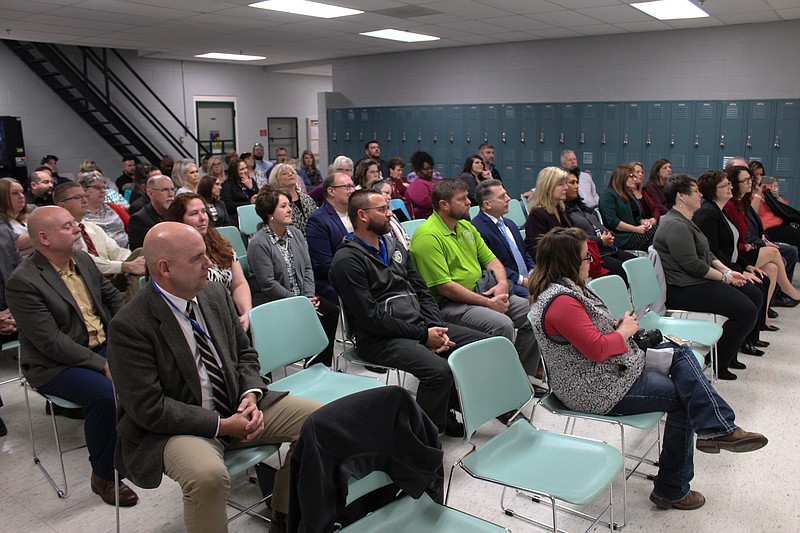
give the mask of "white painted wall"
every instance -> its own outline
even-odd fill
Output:
[[[426,104],[555,102],[703,99],[797,98],[800,94],[800,20],[782,22],[710,28],[499,44],[379,55],[335,60],[333,64],[333,90],[355,107]]]
[[[249,151],[256,140],[266,144],[266,137],[259,137],[259,130],[266,129],[268,116],[297,116],[299,126],[305,124],[305,118],[318,116],[317,93],[331,91],[331,79],[327,77],[274,73],[259,67],[225,64],[152,59],[137,56],[132,52],[124,52],[124,57],[178,117],[194,131],[196,127],[193,96],[235,96],[238,104],[238,150]],[[76,172],[80,161],[89,158],[94,159],[103,170],[113,177],[119,176],[120,156],[4,45],[0,44],[0,114],[22,117],[24,136],[30,171],[45,154],[53,153],[59,157],[59,168],[64,172]],[[165,111],[146,97],[141,97],[150,109],[177,135],[181,133]],[[300,128],[299,146],[301,151],[308,146],[304,128]],[[196,146],[187,139],[184,146],[195,154]],[[123,80],[135,87],[130,77],[122,75]],[[150,126],[141,126],[145,133],[152,133]],[[174,156],[175,152],[165,146],[163,151]],[[73,49],[71,56],[78,58]]]

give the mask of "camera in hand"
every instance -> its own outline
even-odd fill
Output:
[[[661,331],[657,329],[645,330],[640,328],[632,338],[639,348],[646,351],[649,348],[654,348],[663,342],[663,337]]]

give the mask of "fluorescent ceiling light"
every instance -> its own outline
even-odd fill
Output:
[[[331,18],[361,14],[364,13],[363,11],[327,4],[306,0],[268,0],[251,4],[248,7],[271,10],[287,13],[317,17],[322,18]]]
[[[266,59],[265,56],[248,55],[240,54],[236,54],[213,52],[203,54],[195,55],[196,58],[216,59],[234,61],[254,61]]]
[[[630,5],[657,19],[662,20],[668,20],[685,19],[709,17],[710,15],[688,0],[659,0],[650,2],[634,3]]]
[[[360,35],[406,42],[418,42],[439,40],[439,37],[393,29],[385,29],[368,32],[360,33]]]

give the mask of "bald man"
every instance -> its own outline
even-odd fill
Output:
[[[99,271],[90,257],[78,248],[80,231],[72,215],[62,207],[44,206],[33,211],[28,222],[28,230],[36,250],[10,276],[6,285],[6,297],[9,308],[16,320],[21,348],[21,367],[29,383],[40,391],[67,399],[84,407],[85,421],[84,427],[90,462],[92,466],[91,487],[106,503],[114,505],[115,404],[106,356],[106,329],[112,317],[124,304],[124,298]],[[134,505],[139,497],[125,484],[120,493],[120,506]]]
[[[117,451],[117,468],[142,488],[158,487],[164,474],[178,482],[184,493],[184,521],[188,531],[226,532],[226,501],[231,481],[222,459],[225,449],[296,441],[305,418],[321,405],[314,401],[270,391],[259,373],[258,357],[242,328],[228,291],[220,284],[207,281],[209,262],[203,237],[191,226],[165,221],[153,227],[144,239],[144,255],[152,280],[112,321],[109,332],[109,362],[119,400],[118,429],[121,437]],[[288,482],[291,447],[276,478],[272,500],[273,516],[283,521],[288,510]]]

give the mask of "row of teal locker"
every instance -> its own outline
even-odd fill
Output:
[[[534,186],[540,168],[559,163],[561,150],[572,149],[577,153],[580,167],[591,173],[600,189],[604,189],[611,170],[617,164],[633,160],[642,161],[648,169],[656,159],[666,158],[671,162],[675,173],[686,172],[696,176],[708,169],[722,167],[726,158],[738,155],[759,160],[765,165],[768,175],[775,176],[781,184],[783,195],[798,205],[800,187],[795,178],[800,175],[800,100],[725,100],[721,101],[675,101],[457,105],[433,105],[328,109],[328,154],[344,153],[356,160],[362,157],[365,142],[374,138],[381,144],[383,159],[401,155],[405,160],[416,150],[427,150],[434,158],[438,170],[450,178],[460,173],[466,157],[476,153],[479,145],[487,141],[496,148],[496,163],[510,192],[515,195]]]

